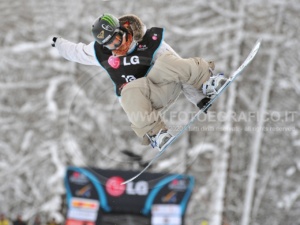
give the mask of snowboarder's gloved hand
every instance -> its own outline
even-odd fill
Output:
[[[53,47],[55,47],[55,42],[56,44],[57,37],[53,37],[52,41],[54,42],[50,45]]]

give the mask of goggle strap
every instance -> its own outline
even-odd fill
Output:
[[[109,40],[104,43],[103,44],[103,45],[107,45],[110,44],[117,34],[120,34],[122,37],[124,33],[124,31],[120,29],[116,29],[112,36]]]

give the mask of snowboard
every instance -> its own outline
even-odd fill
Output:
[[[219,89],[214,98],[210,99],[192,118],[185,126],[181,129],[171,138],[168,141],[163,147],[153,158],[143,170],[133,177],[123,182],[122,184],[126,184],[132,181],[138,177],[144,172],[155,162],[160,158],[163,153],[167,150],[169,146],[181,136],[191,125],[201,114],[206,113],[208,109],[232,83],[243,71],[246,68],[256,55],[260,47],[261,42],[260,38],[259,40],[257,40],[254,46],[247,57],[237,70],[232,73],[232,74],[221,88]]]

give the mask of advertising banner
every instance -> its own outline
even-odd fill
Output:
[[[191,176],[179,174],[147,173],[143,174],[135,180],[127,184],[123,185],[121,183],[138,173],[138,171],[108,170],[93,168],[69,167],[66,173],[65,184],[67,192],[68,215],[68,219],[73,220],[90,222],[94,222],[101,225],[101,213],[108,213],[138,214],[150,217],[152,225],[164,225],[164,221],[168,224],[180,225],[186,209],[187,204],[191,195],[194,185],[194,178]]]

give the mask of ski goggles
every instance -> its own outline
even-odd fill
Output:
[[[124,32],[122,31],[118,31],[120,32],[115,32],[113,36],[106,42],[103,45],[110,50],[114,50],[121,46],[122,45]]]

